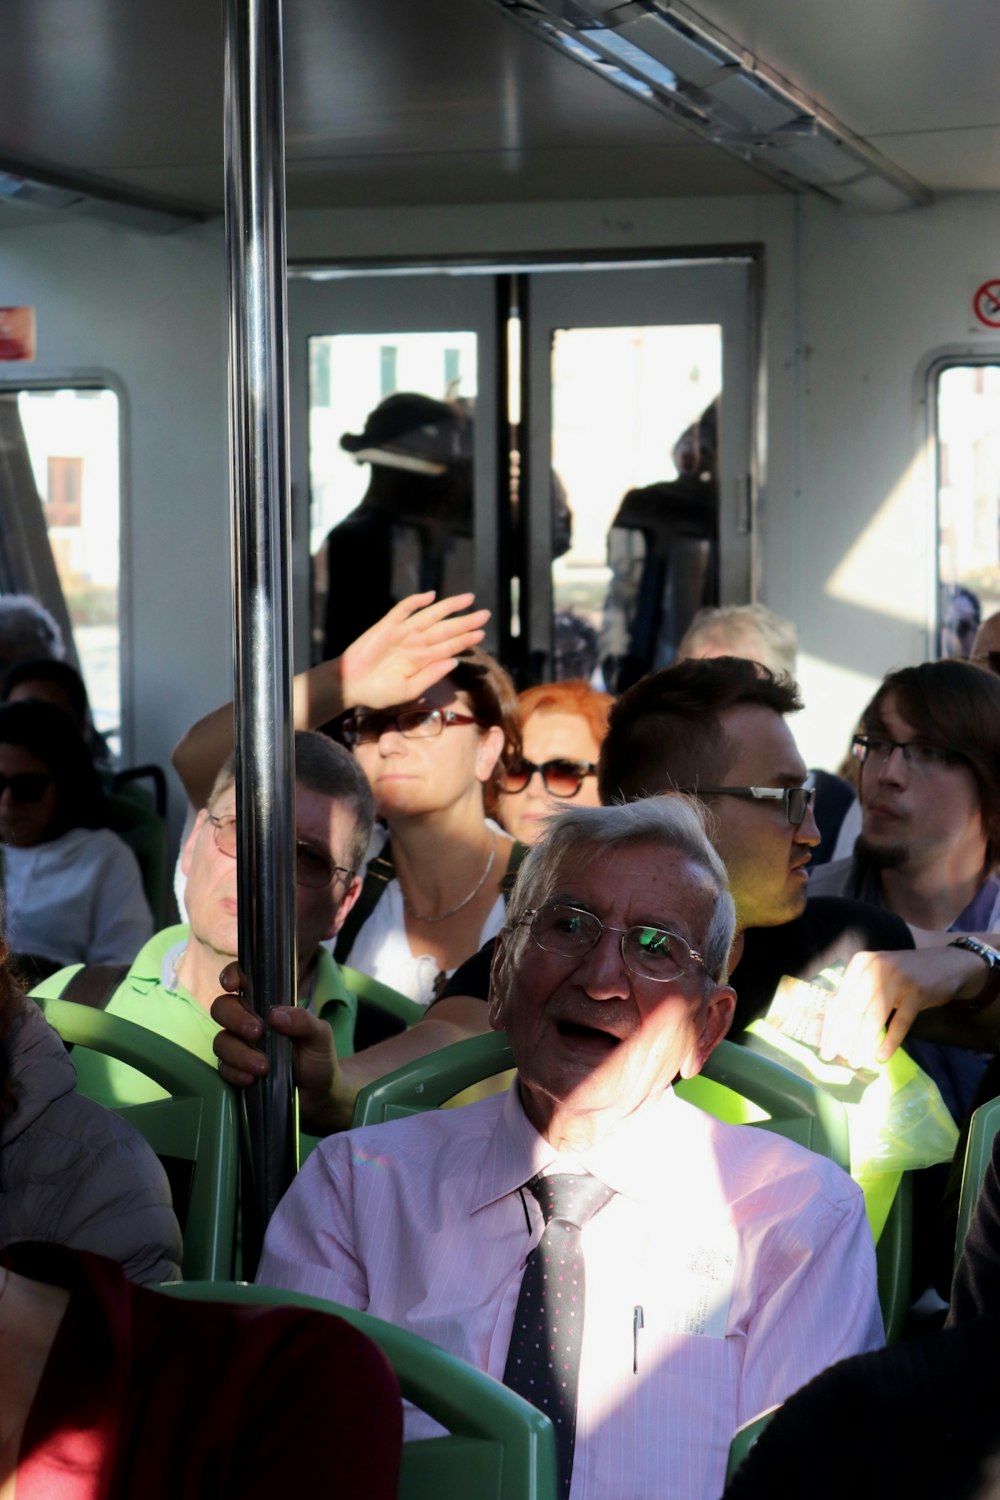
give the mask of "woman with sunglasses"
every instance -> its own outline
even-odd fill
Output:
[[[33,981],[71,963],[129,963],[152,934],[153,920],[144,896],[140,868],[133,852],[104,826],[101,788],[86,743],[62,710],[44,702],[25,701],[0,705],[0,850],[8,941],[26,978]]]
[[[596,765],[613,699],[606,693],[595,691],[584,680],[568,680],[529,688],[519,695],[523,754],[505,768],[500,779],[499,818],[504,828],[523,844],[531,845],[541,836],[546,819],[572,799],[574,806],[599,806]]]
[[[503,885],[515,844],[492,819],[502,763],[519,754],[517,700],[507,672],[483,650],[467,651],[445,678],[414,700],[382,710],[359,707],[342,722],[343,737],[371,782],[378,814],[390,831],[387,845],[369,865],[364,890],[340,934],[335,951],[337,958],[427,1006],[447,975],[498,931],[504,920]]]

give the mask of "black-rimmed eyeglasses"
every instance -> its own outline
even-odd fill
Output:
[[[395,731],[406,738],[430,738],[439,736],[446,727],[473,725],[485,726],[479,718],[453,711],[434,708],[405,710],[396,713],[388,712],[365,711],[350,716],[342,722],[342,732],[345,743],[352,749],[360,744],[376,743],[385,732]]]
[[[581,959],[595,947],[606,930],[620,935],[620,950],[624,964],[637,976],[660,983],[677,979],[697,967],[705,968],[704,959],[685,940],[667,929],[652,925],[637,925],[622,929],[606,923],[589,911],[563,903],[549,902],[524,913],[517,925],[526,926],[533,942],[542,950],[562,957]]]
[[[539,764],[522,757],[514,762],[502,772],[499,785],[501,791],[514,795],[525,790],[536,772],[540,774],[546,790],[552,796],[563,799],[571,799],[578,794],[585,778],[596,775],[596,765],[587,761],[558,758]]]
[[[719,796],[731,796],[748,800],[779,802],[783,803],[786,820],[791,826],[801,826],[814,802],[815,788],[804,787],[778,788],[749,786],[745,787],[719,787],[703,787],[678,789],[698,797]]]
[[[899,742],[884,736],[860,734],[853,737],[852,744],[853,755],[864,764],[871,762],[881,765],[888,761],[895,750],[899,750],[905,764],[913,770],[927,772],[946,766],[955,765],[963,760],[962,753],[951,748],[916,742]]]
[[[295,875],[296,883],[306,888],[321,889],[328,885],[338,876],[342,878],[346,887],[354,877],[354,871],[334,863],[318,850],[303,842],[297,842],[295,848]],[[235,859],[237,851],[236,816],[219,817],[209,814],[215,844],[221,853]]]

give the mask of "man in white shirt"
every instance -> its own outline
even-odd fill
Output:
[[[724,981],[735,921],[723,867],[693,803],[677,797],[566,812],[523,864],[494,962],[490,1020],[509,1032],[520,1080],[505,1097],[331,1137],[317,1148],[271,1221],[258,1279],[359,1307],[409,1328],[528,1394],[556,1423],[562,1495],[581,1500],[715,1500],[722,1488],[728,1444],[735,1426],[786,1396],[832,1361],[882,1342],[873,1251],[859,1191],[835,1165],[767,1132],[723,1125],[673,1096],[673,1078],[697,1073],[730,1024],[735,997]],[[567,1177],[601,1199],[590,1217],[544,1211]],[[561,1338],[582,1312],[577,1398],[567,1404]],[[541,1301],[558,1356],[531,1355],[528,1331]],[[540,1267],[545,1281],[532,1313],[524,1294]],[[564,1269],[550,1259],[557,1230],[566,1244]],[[410,1413],[411,1436],[433,1431],[425,1418]]]

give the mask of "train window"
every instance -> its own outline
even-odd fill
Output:
[[[97,726],[120,752],[121,701],[120,696],[119,397],[107,388],[46,387],[6,392],[17,412],[9,411],[10,432],[25,461],[9,471],[3,498],[7,537],[3,584],[5,591],[30,592],[51,610],[65,631],[68,625]]]
[[[527,367],[532,403],[527,472],[529,531],[526,622],[530,671],[538,678],[584,676],[620,692],[645,672],[670,662],[689,620],[701,605],[744,602],[753,596],[753,493],[751,483],[753,400],[752,265],[736,259],[730,263],[592,267],[534,276],[528,300]]]
[[[669,657],[694,611],[717,598],[718,491],[716,453],[717,404],[721,392],[722,332],[718,325],[693,325],[557,329],[552,338],[553,588],[555,675],[591,678],[598,669],[609,687],[622,687],[661,651]],[[666,632],[669,643],[652,639]]]
[[[359,589],[368,595],[372,620],[395,598],[429,587],[443,595],[467,589],[473,576],[473,414],[477,388],[477,336],[471,331],[397,333],[316,335],[309,339],[309,451],[311,551],[314,557],[314,638],[323,656],[335,655],[359,632]],[[340,559],[347,577],[331,589],[328,557]]]
[[[938,546],[940,595],[939,612],[939,652],[946,656],[968,656],[978,621],[1000,609],[1000,363],[950,364],[938,373],[936,400]]]
[[[496,615],[497,504],[496,293],[492,275],[446,275],[433,272],[370,274],[332,268],[292,268],[288,288],[289,336],[290,456],[293,500],[293,590],[302,606],[293,612],[296,664],[334,654],[385,611],[390,599],[419,588],[472,591]],[[438,432],[429,431],[444,401],[452,403]]]

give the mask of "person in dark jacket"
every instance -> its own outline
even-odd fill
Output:
[[[12,974],[5,943],[0,938],[0,1246],[32,1239],[95,1252],[118,1262],[131,1280],[151,1284],[179,1278],[182,1245],[165,1172],[146,1141],[125,1121],[75,1092],[75,1069],[57,1033],[48,1024],[35,1004],[23,996]]]

